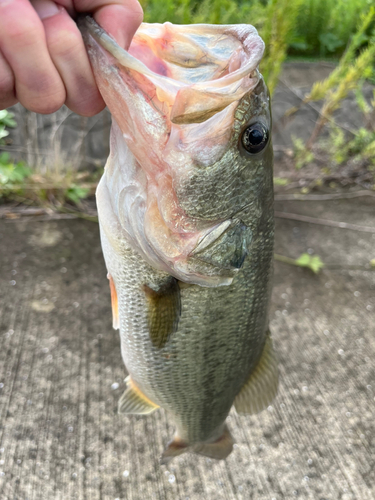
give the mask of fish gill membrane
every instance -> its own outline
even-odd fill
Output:
[[[98,86],[113,118],[110,143],[110,155],[97,190],[97,200],[102,247],[110,281],[114,327],[120,331],[122,357],[129,373],[125,391],[119,402],[119,413],[147,415],[162,406],[176,426],[176,433],[162,455],[162,464],[181,453],[190,452],[218,459],[225,459],[232,452],[233,440],[225,422],[233,403],[239,414],[253,414],[268,406],[277,393],[278,371],[268,326],[268,307],[271,285],[274,225],[270,97],[258,68],[265,47],[255,28],[249,25],[203,25],[141,24],[127,52],[90,17],[83,17],[79,23]]]

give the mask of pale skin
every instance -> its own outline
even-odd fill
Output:
[[[45,114],[55,112],[65,103],[72,111],[84,116],[93,116],[104,108],[105,104],[97,88],[80,32],[75,22],[76,17],[81,13],[90,13],[101,26],[116,39],[121,46],[127,49],[135,32],[143,19],[142,9],[137,0],[60,0],[56,2],[49,0],[0,0],[0,110],[7,108],[19,102],[26,108],[32,111]]]

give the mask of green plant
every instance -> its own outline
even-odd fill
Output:
[[[282,65],[286,57],[288,47],[291,43],[298,13],[303,0],[295,0],[291,2],[288,0],[270,0],[267,5],[264,22],[260,29],[260,33],[265,43],[265,54],[260,66],[261,71],[268,86],[271,96],[277,84]]]
[[[9,130],[8,132],[7,128],[12,128],[16,127],[17,124],[14,119],[14,114],[5,109],[4,110],[0,110],[0,144],[4,142],[3,139],[9,135]]]
[[[369,47],[361,52],[361,53],[349,67],[335,90],[330,90],[327,94],[321,112],[321,116],[317,122],[306,147],[310,148],[320,133],[323,127],[331,118],[334,111],[339,108],[341,103],[351,90],[353,90],[357,88],[361,80],[372,73],[372,66],[375,56],[375,43],[372,43]]]
[[[310,163],[314,160],[314,155],[306,146],[302,139],[292,136],[292,140],[294,148],[294,152],[295,166],[298,170]]]
[[[299,267],[305,267],[311,270],[314,274],[318,274],[325,266],[319,255],[312,256],[307,253],[303,253],[298,259],[292,259],[292,258],[277,254],[274,255],[275,260],[288,264],[293,265]]]
[[[6,188],[10,188],[15,185],[22,183],[25,179],[31,175],[31,169],[26,166],[24,162],[13,163],[10,158],[9,153],[4,152],[0,154],[0,186]]]
[[[323,101],[318,120],[306,144],[301,138],[293,137],[295,166],[299,169],[310,163],[316,158],[328,156],[330,160],[322,173],[330,174],[331,170],[327,165],[339,165],[351,159],[365,167],[375,165],[375,90],[371,99],[365,98],[363,91],[363,83],[372,76],[375,60],[375,7],[371,6],[368,11],[360,17],[358,28],[337,66],[326,79],[315,83],[310,91],[301,102],[301,106],[314,101]],[[350,92],[354,93],[357,104],[364,116],[364,125],[356,130],[349,130],[341,128],[335,121],[334,113],[341,105]],[[330,131],[328,140],[321,137],[321,133],[326,125]],[[300,107],[289,109],[286,115],[291,117]]]
[[[373,4],[373,0],[303,0],[303,4],[299,10],[296,22],[294,33],[295,38],[290,45],[290,52],[293,54],[324,57],[333,55],[340,56],[357,28],[357,21],[362,13],[367,11],[369,7]],[[362,43],[366,41],[363,38]]]
[[[65,190],[64,195],[67,200],[71,201],[77,205],[79,205],[82,199],[84,199],[90,194],[90,190],[89,188],[81,187],[80,186],[76,184],[72,184],[70,187]]]
[[[288,185],[290,181],[287,178],[275,177],[274,176],[273,181],[275,186],[284,186]]]

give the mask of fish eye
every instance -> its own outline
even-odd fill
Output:
[[[269,136],[268,130],[263,123],[259,122],[255,122],[247,127],[242,134],[241,141],[243,146],[249,153],[254,154],[258,153],[264,149],[268,142]]]

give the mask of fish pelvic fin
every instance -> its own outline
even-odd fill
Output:
[[[191,452],[200,455],[214,459],[221,460],[227,458],[232,451],[234,442],[231,434],[227,426],[225,426],[222,435],[216,441],[209,443],[197,443],[193,445],[190,445],[182,440],[177,436],[168,444],[160,459],[160,464],[167,464],[175,457],[187,452]]]
[[[112,277],[108,272],[107,277],[109,281],[111,295],[112,317],[112,323],[113,327],[115,330],[119,329],[119,321],[118,300],[116,288]]]
[[[181,307],[180,290],[178,282],[175,278],[170,277],[166,283],[157,291],[153,290],[148,286],[144,284],[144,290],[148,300],[148,322],[150,338],[152,343],[156,348],[160,348],[164,347],[170,337],[177,329],[178,324],[181,312]]]
[[[154,411],[160,407],[154,403],[146,396],[141,392],[139,388],[135,385],[130,376],[128,376],[125,380],[127,387],[120,399],[118,405],[118,414],[148,414]]]
[[[260,359],[257,365],[247,381],[242,388],[240,392],[236,397],[234,401],[235,408],[238,414],[254,414],[259,412],[266,408],[272,401],[276,395],[278,386],[278,364],[276,355],[273,348],[270,332],[268,331],[265,345]]]

